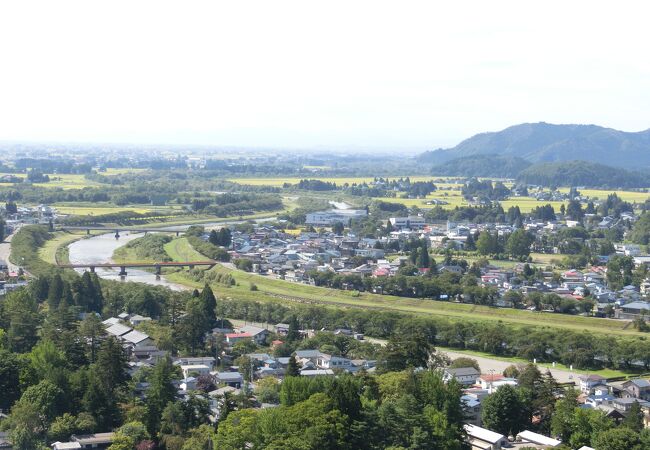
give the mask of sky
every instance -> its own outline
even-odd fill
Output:
[[[521,122],[591,123],[628,131],[650,129],[650,29],[647,25],[650,7],[647,2],[578,1],[390,1],[164,1],[20,0],[0,2],[0,140],[183,144],[347,150],[360,149],[415,151],[452,146],[475,133],[498,130]]]

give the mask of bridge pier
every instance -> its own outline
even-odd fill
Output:
[[[188,265],[188,269],[190,270],[194,269],[194,265]]]
[[[180,231],[176,231],[176,237],[179,237],[180,233]]]
[[[155,274],[158,276],[162,275],[161,274],[161,267],[162,266],[158,265],[153,266],[155,267]]]
[[[119,276],[123,278],[127,276],[126,268],[125,266],[121,266],[120,269]]]
[[[90,235],[90,229],[86,229],[86,234],[89,235]]]
[[[89,266],[89,270],[91,273],[95,273],[95,267],[93,266]]]
[[[115,239],[119,239],[120,237],[119,230],[116,230],[115,233]]]

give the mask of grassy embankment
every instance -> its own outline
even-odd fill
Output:
[[[520,326],[545,326],[553,328],[626,336],[640,336],[644,335],[630,327],[628,322],[624,321],[518,310],[507,308],[495,308],[483,306],[406,298],[393,296],[352,292],[293,283],[232,269],[219,265],[211,270],[232,274],[238,285],[230,287],[214,283],[213,288],[220,296],[261,301],[280,301],[323,305],[335,307],[373,309],[436,316],[443,316],[455,320],[497,322],[501,321]],[[191,281],[183,270],[168,276],[171,281],[193,287],[201,287],[202,283]],[[258,291],[250,291],[251,284],[256,284]],[[188,243],[178,242],[174,245],[182,247]]]
[[[78,240],[87,238],[93,235],[88,236],[85,232],[77,232],[73,233],[65,232],[53,232],[51,238],[45,242],[43,246],[39,248],[38,253],[40,259],[50,264],[65,264],[69,263],[68,252],[68,245]]]

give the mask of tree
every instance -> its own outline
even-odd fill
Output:
[[[593,441],[592,445],[598,450],[637,450],[641,450],[641,448],[636,446],[640,443],[638,434],[633,432],[627,427],[620,427],[611,429],[598,433]]]
[[[534,240],[534,239],[530,233],[522,229],[518,229],[511,233],[506,243],[505,249],[508,254],[513,258],[523,259],[528,257],[530,253],[530,247]]]
[[[119,422],[120,413],[115,396],[111,393],[107,391],[103,383],[97,375],[91,373],[91,375],[81,402],[84,410],[93,416],[99,429],[110,429]]]
[[[386,346],[382,350],[378,363],[378,367],[382,372],[395,371],[399,371],[408,368],[426,367],[433,349],[431,347],[425,334],[419,329],[413,328],[409,328],[398,331],[391,335]]]
[[[213,229],[210,233],[209,236],[208,241],[212,244],[216,246],[220,245],[219,242],[219,236],[216,230]]]
[[[621,425],[629,428],[634,431],[639,432],[644,428],[644,416],[638,401],[637,401],[632,404],[629,411],[627,415],[622,422]]]
[[[574,220],[578,221],[582,220],[584,216],[584,212],[582,206],[580,202],[572,199],[569,202],[566,208],[566,214]]]
[[[0,242],[4,241],[4,239],[6,234],[5,229],[6,231],[6,225],[5,221],[1,218],[0,219]]]
[[[498,247],[497,238],[487,231],[481,232],[477,241],[476,242],[476,248],[479,254],[484,255],[490,255],[498,253]]]
[[[342,235],[342,234],[344,230],[344,224],[340,222],[335,222],[332,227],[332,230],[334,234],[338,235]]]
[[[114,391],[128,380],[128,362],[126,354],[123,348],[116,338],[112,336],[103,342],[98,353],[95,365],[95,370],[97,377],[109,395],[112,395]]]
[[[57,308],[61,299],[63,295],[64,284],[61,276],[57,273],[50,280],[47,300],[50,310],[53,310]]]
[[[289,344],[296,341],[299,340],[301,336],[300,331],[300,326],[296,315],[292,315],[289,320],[289,324],[286,340]]]
[[[216,298],[210,286],[206,283],[202,292],[199,298],[201,302],[201,305],[207,321],[210,328],[215,327],[217,323],[216,314],[216,307],[217,305]]]
[[[480,373],[480,367],[478,362],[474,359],[467,357],[460,357],[453,360],[449,368],[460,368],[471,367],[475,368]]]
[[[36,385],[28,387],[12,410],[16,409],[20,410],[22,406],[35,412],[38,418],[38,433],[41,433],[48,429],[50,424],[61,411],[64,401],[64,394],[62,390],[51,382],[46,379]]]
[[[83,321],[80,323],[79,330],[80,335],[84,337],[88,347],[89,359],[91,363],[94,363],[96,359],[97,353],[100,347],[102,337],[106,334],[105,329],[100,319],[94,314],[87,314]]]
[[[528,413],[517,390],[509,384],[498,388],[496,392],[486,398],[483,405],[482,416],[484,426],[489,429],[505,435],[511,435],[516,436],[519,432],[525,428],[529,421]]]
[[[296,359],[294,355],[291,355],[289,361],[286,372],[287,377],[288,376],[299,376],[300,374],[300,369],[297,363]]]
[[[186,313],[181,320],[179,331],[179,339],[189,351],[192,355],[196,355],[197,350],[203,347],[204,339],[206,334],[211,328],[207,317],[206,316],[203,301],[199,298],[192,297],[186,304]]]
[[[8,411],[15,401],[19,398],[21,393],[20,384],[20,379],[21,365],[16,355],[4,350],[0,350],[0,394],[0,410]]]
[[[158,362],[154,368],[149,380],[150,386],[147,392],[147,405],[148,409],[147,428],[153,436],[159,429],[161,415],[167,404],[175,399],[176,395],[176,390],[172,383],[174,376],[174,369],[171,359],[168,355],[166,358]]]
[[[578,406],[577,397],[577,392],[573,389],[565,391],[565,397],[557,401],[551,421],[551,432],[554,436],[558,436],[563,442],[569,442],[570,439],[573,432],[573,419],[575,411]]]

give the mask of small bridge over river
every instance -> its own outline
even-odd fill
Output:
[[[90,226],[61,226],[56,229],[56,231],[86,231],[86,234],[90,234],[91,231],[102,231],[108,233],[114,232],[116,238],[120,238],[120,232],[141,233],[145,234],[150,232],[163,233],[174,233],[178,236],[186,232],[185,230],[175,230],[167,228],[136,228],[114,227],[102,227],[98,226],[94,227]]]
[[[74,269],[87,269],[94,273],[97,268],[120,268],[119,276],[123,277],[127,276],[126,268],[154,268],[156,275],[161,275],[162,268],[169,267],[188,267],[190,270],[197,266],[207,266],[209,269],[218,263],[213,260],[209,260],[205,261],[175,262],[160,262],[146,263],[140,262],[108,263],[76,264],[60,264],[56,267]]]

